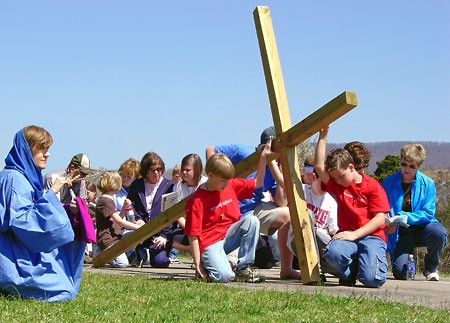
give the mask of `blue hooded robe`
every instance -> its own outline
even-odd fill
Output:
[[[6,165],[0,176],[0,292],[43,300],[48,302],[73,300],[78,291],[81,279],[84,256],[85,244],[74,241],[74,234],[68,217],[62,205],[52,190],[44,191],[41,171],[35,165],[31,151],[26,141],[22,129],[15,135],[13,146],[5,160]]]

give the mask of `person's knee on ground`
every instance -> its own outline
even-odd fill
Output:
[[[231,269],[231,265],[230,268],[216,268],[213,270],[208,271],[208,275],[212,282],[215,282],[226,283],[233,279],[234,279],[235,276],[233,271]]]
[[[211,281],[216,282],[220,282],[225,283],[229,281],[234,278],[234,274],[228,261],[224,247],[224,242],[225,241],[221,240],[209,246],[202,251],[200,256],[202,265]]]
[[[336,276],[342,279],[346,280],[353,279],[357,270],[355,255],[357,254],[357,249],[356,245],[352,242],[343,240],[331,240],[327,246],[325,247],[323,257],[331,267]]]
[[[168,268],[170,264],[170,260],[168,257],[166,248],[154,249],[152,246],[150,249],[150,265],[155,268]]]
[[[360,267],[358,271],[358,279],[364,286],[373,288],[377,288],[381,286],[386,282],[387,276],[387,268],[388,268],[386,256],[381,254],[376,256],[375,263],[373,264],[368,264],[362,268]]]
[[[408,253],[406,253],[399,255],[395,255],[392,260],[392,272],[395,279],[400,280],[406,280],[407,273],[407,269]],[[411,252],[414,253],[414,251]]]
[[[339,252],[338,248],[332,248],[331,246],[327,245],[324,250],[323,257],[322,255],[323,258],[329,265],[333,270],[337,272],[338,276],[341,278],[345,278],[342,274],[338,269],[340,264],[342,264],[343,255]]]
[[[358,279],[365,287],[379,287],[385,283],[387,274],[386,244],[380,237],[367,236],[357,241],[358,251],[357,259],[358,263]]]
[[[229,263],[223,263],[223,265],[221,266],[212,266],[212,264],[208,265],[203,265],[208,275],[212,282],[226,283],[233,279],[234,279],[235,275]]]
[[[128,258],[124,252],[123,254],[122,254],[110,262],[110,264],[112,267],[119,268],[125,268],[129,266]]]

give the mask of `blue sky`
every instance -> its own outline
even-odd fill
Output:
[[[430,1],[401,0],[397,1],[223,1],[16,1],[2,0],[0,4],[0,92],[1,119],[0,164],[2,168],[15,132],[31,123],[45,128],[55,137],[47,170],[64,168],[74,154],[84,152],[91,157],[93,167],[116,168],[130,156],[139,160],[148,151],[159,152],[169,169],[192,151],[204,158],[205,147],[215,144],[239,143],[257,145],[262,128],[273,125],[252,13],[257,5],[268,5],[271,12],[292,120],[295,124],[345,90],[357,92],[359,106],[331,125],[330,142],[347,142],[353,140],[368,142],[405,140],[412,141],[450,141],[449,123],[450,119],[450,2],[444,0]]]

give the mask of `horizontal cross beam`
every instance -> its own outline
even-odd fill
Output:
[[[296,146],[330,124],[338,119],[357,106],[357,98],[356,93],[345,91],[344,92],[289,129],[273,140],[272,145],[272,150],[279,152],[283,147],[290,146]],[[256,171],[259,157],[258,153],[254,153],[234,166],[238,177],[246,178],[245,177]]]

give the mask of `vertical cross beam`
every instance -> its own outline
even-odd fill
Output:
[[[307,284],[318,282],[320,280],[317,255],[314,240],[306,207],[300,174],[300,169],[295,146],[285,146],[279,150],[280,158],[288,203],[300,267],[302,283]],[[280,63],[269,9],[268,7],[258,6],[253,12],[265,76],[274,125],[275,130],[277,137],[291,128],[291,122],[289,110]]]

